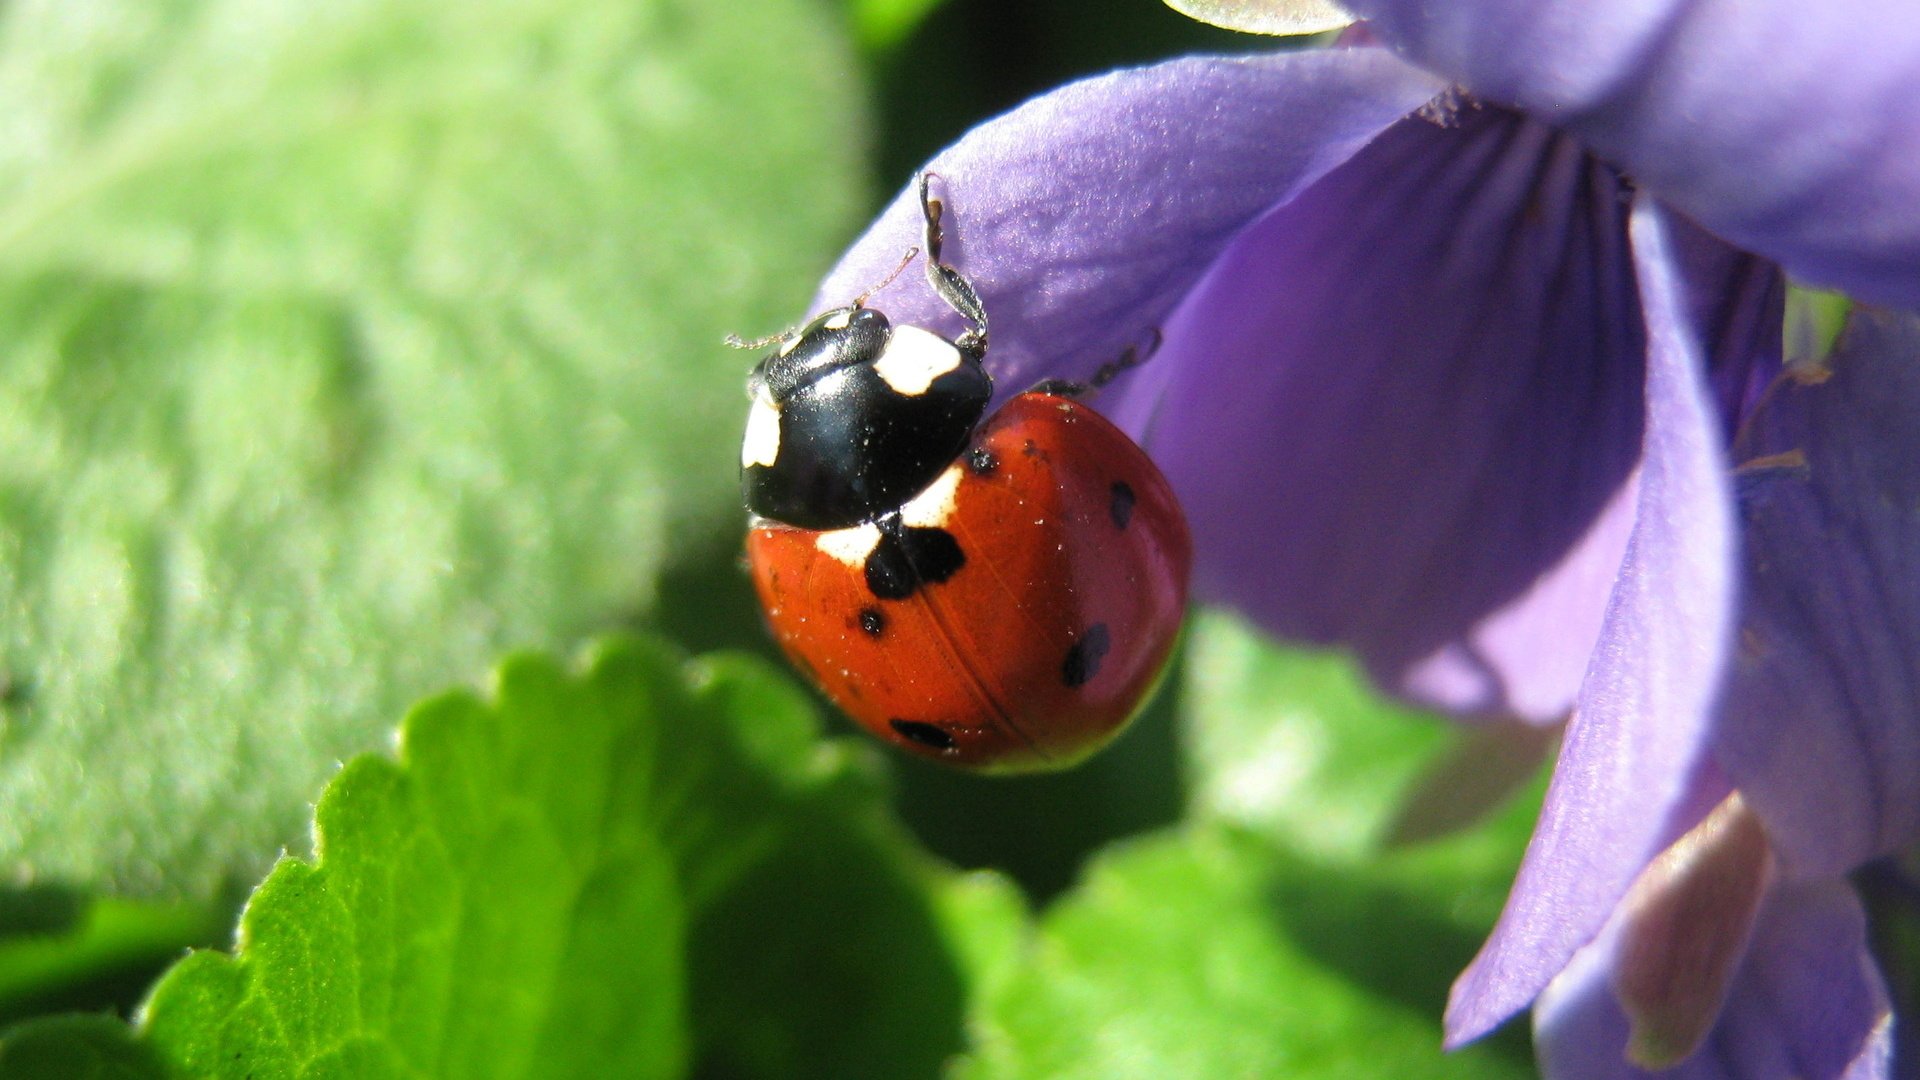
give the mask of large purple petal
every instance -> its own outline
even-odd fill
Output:
[[[1536,1014],[1536,1046],[1545,1080],[1887,1080],[1891,1075],[1891,1018],[1886,991],[1866,945],[1866,920],[1852,889],[1841,880],[1777,885],[1760,909],[1746,956],[1734,978],[1719,1021],[1701,1050],[1671,1070],[1651,1074],[1625,1062],[1628,1022],[1610,988],[1615,927],[1578,956],[1542,999]]]
[[[1738,444],[1741,458],[1759,460],[1742,475],[1741,497],[1746,539],[1746,592],[1739,652],[1717,741],[1718,756],[1772,832],[1789,872],[1832,874],[1920,841],[1920,467],[1920,318],[1859,312],[1842,338],[1825,382],[1783,380]]]
[[[1456,711],[1512,712],[1533,719],[1560,719],[1573,698],[1622,554],[1633,503],[1621,494],[1640,452],[1645,343],[1627,243],[1623,188],[1615,174],[1548,129],[1502,110],[1471,110],[1447,125],[1410,117],[1240,238],[1168,324],[1161,352],[1129,380],[1115,418],[1144,438],[1182,497],[1197,539],[1196,593],[1244,608],[1279,636],[1354,646],[1382,682]]]
[[[1503,709],[1534,720],[1557,719],[1586,668],[1589,653],[1583,648],[1541,648],[1541,643],[1585,645],[1593,640],[1589,633],[1570,634],[1570,617],[1591,612],[1591,633],[1597,633],[1600,604],[1593,599],[1609,593],[1635,516],[1637,492],[1632,484],[1624,485],[1578,545],[1519,599],[1482,619],[1471,631],[1405,671],[1400,688],[1410,696],[1455,713],[1484,710],[1495,674],[1508,673],[1499,678]],[[1729,440],[1780,369],[1785,284],[1776,266],[1738,251],[1683,219],[1670,219],[1671,246],[1687,283],[1687,318],[1708,347],[1708,378]]]
[[[948,258],[972,279],[984,299],[992,330],[988,365],[1005,395],[1048,377],[1085,377],[1132,346],[1143,344],[1226,244],[1255,218],[1291,198],[1442,89],[1442,84],[1376,48],[1232,58],[1189,58],[1073,83],[976,129],[930,162],[948,193]],[[909,185],[846,255],[820,288],[819,307],[840,306],[879,282],[920,239],[920,215]],[[874,297],[871,304],[896,320],[957,330],[959,325],[928,288],[916,268]]]
[[[1570,132],[1668,202],[1735,243],[1779,261],[1797,276],[1883,302],[1920,306],[1920,19],[1912,0],[1493,0],[1350,0],[1347,6],[1372,20],[1375,32],[1416,62],[1462,82],[1483,98],[1518,106]]]
[[[1477,1037],[1529,1003],[1599,930],[1641,869],[1698,815],[1709,720],[1725,660],[1733,612],[1735,535],[1721,424],[1692,326],[1687,290],[1665,220],[1657,207],[1641,199],[1633,212],[1632,237],[1647,331],[1646,425],[1635,526],[1538,825],[1508,903],[1488,943],[1455,985],[1446,1020],[1451,1044]]]

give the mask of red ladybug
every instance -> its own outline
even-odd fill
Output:
[[[1156,466],[1124,433],[1071,395],[1084,388],[1051,383],[1017,396],[983,422],[992,383],[981,364],[987,341],[986,313],[970,283],[940,259],[940,206],[921,177],[929,281],[972,327],[953,341],[912,326],[897,327],[862,302],[826,313],[787,339],[755,368],[748,387],[753,403],[742,453],[744,495],[752,515],[746,554],[767,621],[786,654],[841,708],[881,739],[948,763],[998,772],[1052,770],[1076,763],[1117,736],[1148,696],[1166,667],[1184,615],[1192,545],[1178,501]]]

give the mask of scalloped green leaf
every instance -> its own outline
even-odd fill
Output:
[[[737,527],[733,445],[743,360],[719,346],[726,331],[761,332],[787,321],[865,202],[861,106],[849,46],[817,4],[799,0],[489,0],[452,6],[432,0],[109,0],[13,6],[0,26],[0,343],[0,826],[0,865],[9,877],[142,894],[210,894],[226,874],[255,878],[276,846],[296,840],[306,801],[329,771],[421,693],[474,675],[505,646],[566,642],[645,612],[672,551]]]
[[[887,814],[867,749],[819,739],[818,720],[801,693],[757,661],[723,655],[687,664],[649,643],[622,640],[603,647],[582,676],[538,656],[512,658],[498,670],[494,704],[457,692],[418,705],[405,723],[397,759],[369,753],[347,763],[315,808],[315,860],[283,858],[247,903],[233,952],[198,951],[170,969],[142,1009],[137,1029],[62,1019],[25,1024],[0,1042],[0,1076],[71,1076],[58,1061],[96,1060],[134,1075],[412,1077],[725,1076],[893,1076],[927,1074],[958,1047],[967,973],[950,954],[934,892],[942,878],[917,860]]]

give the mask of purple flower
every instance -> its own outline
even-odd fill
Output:
[[[1920,319],[1891,312],[1857,320],[1827,367],[1782,375],[1783,271],[1881,303],[1920,307],[1920,18],[1905,4],[1355,0],[1383,46],[1178,61],[1072,84],[979,128],[930,163],[948,188],[950,257],[975,281],[994,321],[990,365],[1003,397],[1043,378],[1079,378],[1157,336],[1159,351],[1099,400],[1154,455],[1182,495],[1195,533],[1199,596],[1238,607],[1284,638],[1350,647],[1385,688],[1460,715],[1570,721],[1541,821],[1499,926],[1453,992],[1448,1040],[1472,1040],[1537,999],[1542,1062],[1552,1077],[1635,1076],[1631,1060],[1700,1077],[1886,1076],[1891,1022],[1857,901],[1840,874],[1920,838],[1920,469]],[[918,210],[904,191],[822,285],[822,305],[840,305],[882,279],[916,238]],[[896,320],[959,329],[915,275],[904,275],[871,301]]]

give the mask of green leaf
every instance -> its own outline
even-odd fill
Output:
[[[975,871],[946,877],[934,894],[942,934],[964,973],[974,1001],[998,995],[1011,980],[1017,978],[1032,929],[1032,917],[1024,895],[1011,879],[997,872]]]
[[[1433,715],[1385,700],[1348,656],[1281,647],[1231,615],[1211,611],[1196,618],[1191,632],[1186,688],[1188,782],[1196,815],[1252,828],[1278,838],[1292,848],[1325,859],[1368,862],[1380,856],[1405,800],[1432,797],[1424,788],[1427,772],[1469,737]],[[1491,826],[1459,849],[1481,867],[1510,870],[1530,830],[1544,775],[1539,767],[1547,742],[1534,738],[1532,748],[1535,797],[1509,802]]]
[[[57,1077],[63,1080],[145,1080],[166,1075],[148,1049],[135,1040],[126,1025],[109,1016],[74,1015],[40,1021],[18,1038],[9,1038],[0,1048],[0,1061],[7,1066],[9,1076],[30,1077]]]
[[[1477,946],[1482,927],[1420,896],[1352,867],[1292,856],[1266,839],[1221,827],[1208,827],[1124,847],[1098,861],[1083,884],[1043,919],[1041,935],[1013,977],[986,998],[974,1017],[972,1054],[954,1072],[967,1080],[1045,1076],[1056,1080],[1222,1076],[1318,1078],[1528,1077],[1534,1074],[1524,1050],[1503,1043],[1443,1056],[1438,1018],[1448,982]]]
[[[1784,341],[1787,363],[1796,370],[1816,371],[1824,367],[1846,326],[1854,302],[1844,294],[1835,291],[1814,289],[1790,284],[1785,311]]]
[[[451,5],[434,0],[107,0],[14,7],[0,28],[0,88],[10,133],[0,144],[0,677],[0,867],[35,879],[148,894],[210,893],[227,873],[255,878],[276,846],[296,840],[305,802],[327,773],[420,693],[472,676],[505,645],[564,642],[646,610],[669,557],[736,528],[735,447],[744,359],[718,345],[725,332],[764,333],[798,316],[810,283],[864,205],[860,111],[849,50],[816,4],[795,0],[493,0]]]
[[[27,1024],[0,1043],[0,1076],[72,1076],[61,1068],[27,1069],[27,1062],[61,1060],[46,1048],[76,1042],[101,1061],[150,1061],[160,1074],[202,1077],[344,1076],[520,1077],[713,1075],[882,1077],[928,1073],[958,1048],[966,972],[951,956],[930,891],[941,878],[914,858],[886,812],[867,748],[819,741],[817,717],[796,689],[755,660],[720,656],[684,666],[659,647],[617,641],[576,678],[538,656],[511,659],[497,672],[497,705],[458,692],[420,704],[404,724],[398,761],[369,753],[346,764],[316,805],[316,860],[282,859],[246,905],[234,953],[197,952],[170,970],[142,1009],[138,1034],[65,1020]]]
[[[144,994],[154,975],[192,946],[218,941],[231,926],[231,907],[225,902],[151,904],[108,899],[89,904],[76,897],[68,900],[77,909],[72,923],[56,932],[21,932],[0,941],[0,1023],[66,1008],[87,1007],[106,1000],[130,1005]]]
[[[1508,761],[1500,767],[1518,780],[1502,803],[1472,785],[1456,786],[1480,820],[1438,842],[1406,843],[1405,808],[1436,801],[1436,778],[1457,767],[1459,752],[1486,737],[1382,697],[1344,654],[1281,647],[1234,616],[1209,612],[1198,619],[1190,636],[1187,695],[1189,785],[1194,794],[1193,818],[1259,834],[1286,860],[1349,875],[1424,903],[1451,923],[1470,928],[1475,947],[1496,920],[1538,814],[1549,770],[1544,755],[1551,744],[1535,735],[1520,736],[1534,760],[1531,776]],[[1452,959],[1442,988],[1472,955],[1471,948]],[[1437,1018],[1444,994],[1430,1003]]]
[[[748,1078],[810,1076],[885,1079],[929,1075],[961,1046],[963,1013],[973,972],[953,952],[937,893],[947,875],[924,861],[887,808],[877,766],[879,750],[864,738],[820,743],[813,714],[789,679],[769,675],[764,666],[732,657],[716,663],[710,700],[739,721],[738,744],[787,790],[778,800],[718,776],[683,776],[687,801],[706,808],[677,823],[669,834],[679,835],[701,820],[714,832],[738,830],[742,817],[758,823],[757,846],[741,843],[734,853],[758,855],[723,887],[697,887],[702,903],[691,931],[691,996],[701,1075]],[[807,725],[768,723],[776,716],[806,716]],[[701,861],[732,868],[734,861],[708,853]]]

